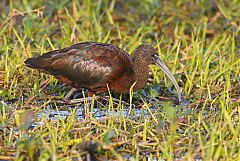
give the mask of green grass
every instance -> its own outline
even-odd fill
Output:
[[[240,4],[238,0],[227,1],[223,0],[215,1],[202,0],[193,2],[185,0],[174,1],[146,0],[140,2],[134,1],[120,1],[114,0],[110,2],[106,0],[94,1],[89,0],[80,2],[76,0],[53,1],[47,2],[40,0],[31,1],[25,0],[19,1],[3,0],[0,5],[0,99],[0,160],[70,160],[74,158],[80,160],[90,156],[102,160],[144,160],[156,158],[158,160],[172,160],[178,158],[184,160],[194,160],[199,158],[203,160],[240,160],[240,44]],[[53,77],[28,68],[23,63],[26,58],[83,41],[97,41],[111,43],[123,48],[131,54],[138,45],[142,43],[151,44],[157,48],[160,56],[173,72],[182,89],[185,99],[189,101],[186,105],[180,106],[173,103],[172,98],[167,90],[172,84],[157,67],[151,65],[151,80],[144,90],[151,95],[146,97],[142,90],[130,94],[128,102],[130,110],[127,116],[123,115],[124,103],[113,104],[111,94],[107,92],[102,95],[110,95],[109,103],[104,105],[98,103],[97,107],[92,102],[83,104],[86,118],[80,120],[75,117],[79,106],[58,105],[55,101],[63,99],[69,88],[63,86]],[[59,120],[53,120],[43,114],[46,109],[56,111],[59,116]],[[94,116],[94,109],[106,111],[106,117],[99,119]],[[73,113],[65,118],[60,117],[60,112],[66,110]],[[140,107],[141,111],[140,116],[133,115]],[[34,128],[28,128],[31,123],[39,123]],[[132,104],[138,104],[137,110]],[[148,98],[156,98],[153,102]],[[114,109],[116,113],[111,115]]]

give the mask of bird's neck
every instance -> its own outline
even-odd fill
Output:
[[[134,74],[135,79],[136,83],[133,89],[136,90],[138,90],[142,88],[147,82],[149,74],[149,64],[145,61],[142,59],[138,59],[134,57],[133,58]]]

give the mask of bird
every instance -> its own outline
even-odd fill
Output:
[[[88,96],[90,97],[106,91],[109,89],[121,93],[128,93],[130,89],[136,91],[144,87],[148,80],[149,74],[149,65],[154,64],[158,66],[167,76],[171,80],[175,87],[177,92],[178,100],[181,101],[181,95],[180,88],[172,73],[165,64],[158,56],[157,48],[156,50],[152,45],[144,44],[139,45],[135,50],[132,57],[124,50],[114,45],[100,42],[81,42],[71,46],[56,50],[45,53],[37,57],[28,58],[25,62],[26,66],[54,76],[63,83],[70,86],[74,89],[79,89],[84,88],[88,90]]]

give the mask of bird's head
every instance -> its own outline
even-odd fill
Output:
[[[161,59],[159,58],[158,53],[156,49],[150,45],[144,44],[142,44],[135,49],[134,56],[135,57],[140,61],[143,61],[143,63],[147,63],[148,65],[153,64],[154,64],[160,68],[167,76],[172,82],[174,85],[177,91],[179,102],[181,99],[181,95],[179,86],[177,82],[172,73]]]

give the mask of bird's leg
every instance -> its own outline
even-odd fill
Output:
[[[67,102],[68,102],[70,97],[72,96],[75,91],[77,91],[77,89],[75,88],[71,88],[71,89],[66,95],[64,98],[64,101]]]
[[[65,103],[70,104],[74,104],[81,103],[85,101],[88,102],[92,100],[94,98],[95,99],[99,99],[100,97],[101,96],[96,96],[95,93],[88,91],[88,97],[75,99],[71,100],[67,99],[65,102]],[[72,93],[77,89],[73,90],[72,88],[70,92],[69,90],[69,93],[65,96],[70,95],[71,97],[71,93],[70,93],[72,90]]]
[[[65,103],[70,104],[74,104],[81,103],[85,101],[87,102],[92,101],[92,99],[98,100],[101,99],[105,101],[109,102],[110,97],[109,96],[105,96],[101,97],[102,96],[96,96],[97,93],[91,92],[92,91],[88,91],[88,97],[75,99],[71,100],[69,100],[69,98],[72,94],[72,93],[76,91],[75,87],[74,89],[73,87],[67,94],[65,97]],[[120,101],[119,99],[113,98],[112,97],[113,103],[114,105],[118,105]],[[128,105],[128,103],[123,101],[122,102],[123,104]],[[100,93],[99,91],[98,93]]]

